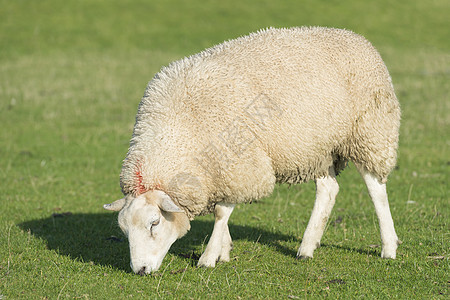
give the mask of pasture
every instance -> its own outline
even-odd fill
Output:
[[[0,299],[29,299],[218,298],[236,299],[371,298],[433,299],[449,297],[449,234],[450,100],[450,3],[446,0],[290,1],[190,1],[74,0],[0,1]],[[225,40],[267,27],[288,27],[316,25],[350,29],[365,36],[380,52],[391,74],[402,109],[402,121],[398,166],[387,181],[390,205],[397,233],[403,244],[399,246],[396,260],[382,260],[378,222],[364,183],[352,163],[338,178],[340,190],[320,247],[315,251],[313,260],[296,260],[295,256],[314,204],[315,187],[313,183],[292,186],[278,185],[272,196],[251,204],[237,206],[228,223],[234,243],[230,263],[219,263],[215,269],[196,268],[196,264],[213,229],[213,216],[199,217],[193,221],[191,231],[173,245],[157,274],[143,277],[133,274],[130,269],[128,243],[117,225],[117,214],[102,210],[102,205],[121,197],[119,175],[122,161],[127,151],[138,104],[148,82],[162,66]]]

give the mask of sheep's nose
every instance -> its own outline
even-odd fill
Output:
[[[141,268],[137,274],[141,276],[145,276],[147,274],[145,273],[146,267],[145,266]]]

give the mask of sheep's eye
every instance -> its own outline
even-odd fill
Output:
[[[150,232],[151,234],[152,232],[156,225],[157,226],[160,222],[159,218],[158,220],[152,221],[147,228]]]

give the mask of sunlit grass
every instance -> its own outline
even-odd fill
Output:
[[[0,106],[2,124],[0,138],[0,298],[156,298],[322,298],[448,298],[448,229],[449,203],[448,199],[450,56],[448,7],[447,1],[367,1],[355,3],[348,1],[261,2],[170,1],[164,2],[132,1],[1,1],[0,20]],[[311,261],[297,261],[295,255],[312,209],[315,189],[314,184],[277,187],[272,196],[250,205],[239,205],[230,219],[230,231],[234,241],[231,263],[219,264],[215,269],[197,269],[196,263],[210,236],[213,225],[213,216],[201,217],[192,222],[191,232],[173,245],[159,272],[152,276],[140,277],[130,273],[127,242],[117,226],[117,215],[102,210],[102,205],[120,197],[119,174],[122,160],[126,154],[138,104],[147,83],[163,65],[217,43],[267,26],[291,26],[304,24],[344,27],[366,35],[380,51],[390,71],[403,112],[398,167],[391,176],[388,185],[391,208],[398,235],[403,242],[394,261],[381,260],[378,222],[363,182],[351,164],[339,177],[340,192],[320,247]]]

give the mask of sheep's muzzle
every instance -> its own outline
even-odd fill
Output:
[[[146,267],[145,266],[141,268],[137,274],[141,276],[145,276],[147,274],[145,273]]]

